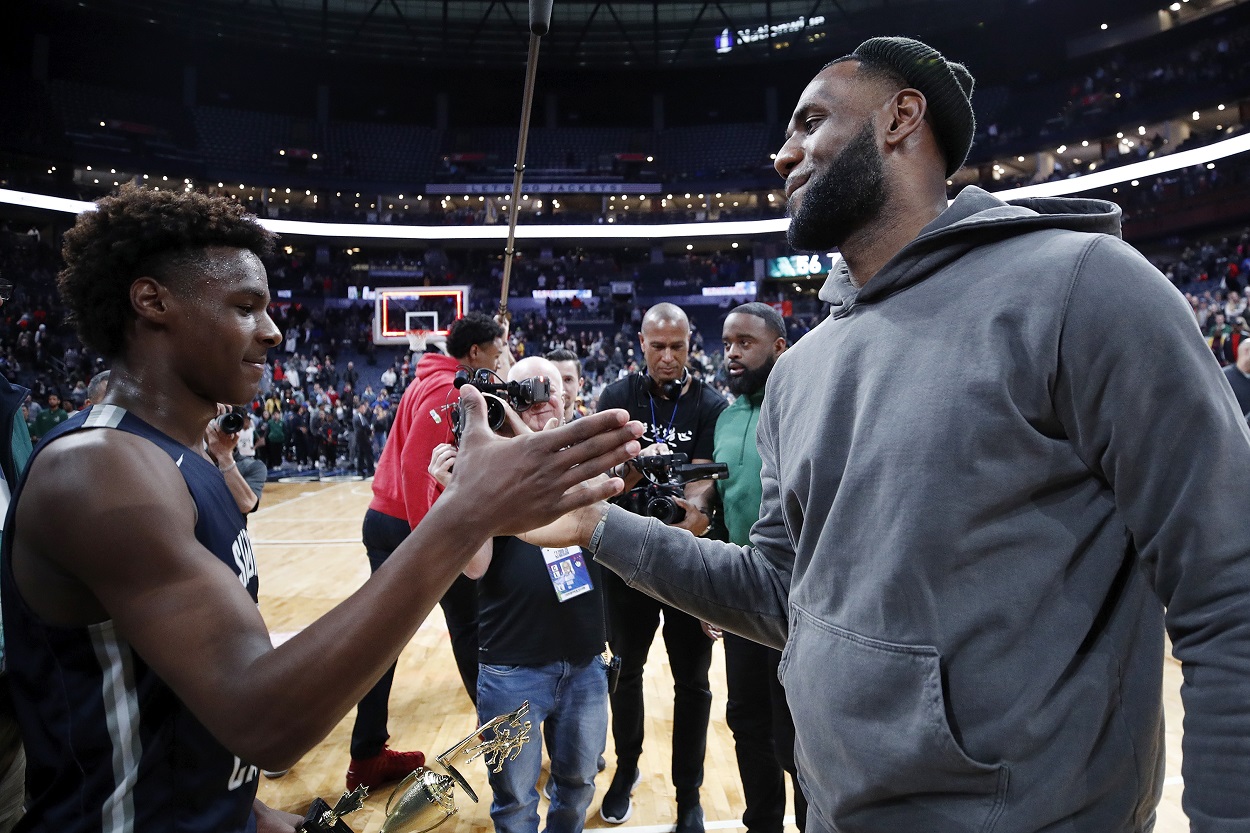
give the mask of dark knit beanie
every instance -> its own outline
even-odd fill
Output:
[[[974,79],[963,64],[948,61],[935,49],[919,41],[904,37],[878,37],[867,40],[854,50],[852,57],[886,67],[903,77],[909,85],[924,94],[934,130],[947,162],[946,175],[950,176],[960,169],[967,157],[975,131],[975,119],[970,100],[974,87]]]

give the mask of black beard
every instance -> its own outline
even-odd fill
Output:
[[[752,369],[747,367],[739,377],[729,376],[727,387],[736,396],[751,395],[763,389],[767,379],[775,363],[775,358],[770,356],[761,367]]]
[[[824,170],[814,173],[804,187],[804,193],[796,211],[786,211],[792,217],[787,236],[790,246],[799,251],[823,251],[840,246],[855,232],[873,220],[881,213],[886,201],[886,186],[882,158],[876,146],[872,123],[867,121],[862,129]]]

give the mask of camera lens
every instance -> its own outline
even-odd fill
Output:
[[[667,525],[677,524],[684,520],[686,513],[684,509],[668,496],[659,496],[651,499],[647,504],[647,514],[658,519],[663,523]]]
[[[218,417],[218,426],[221,431],[226,434],[235,434],[241,431],[244,427],[245,423],[245,419],[244,415],[236,411],[231,411]]]
[[[504,424],[506,420],[506,413],[504,404],[502,400],[495,396],[487,394],[484,397],[487,407],[487,419],[489,427],[493,431],[498,431]]]

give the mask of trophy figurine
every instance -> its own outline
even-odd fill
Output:
[[[481,757],[494,772],[499,772],[506,761],[517,758],[521,748],[530,738],[531,722],[521,720],[528,713],[529,704],[527,700],[516,711],[495,717],[437,757],[436,761],[447,774],[442,774],[429,767],[418,768],[396,786],[386,805],[386,819],[381,828],[381,833],[424,833],[436,827],[458,812],[454,797],[454,789],[458,784],[475,804],[479,798],[455,765],[463,766]]]
[[[367,795],[367,787],[362,785],[350,792],[344,792],[332,809],[321,797],[315,798],[303,822],[297,829],[298,833],[352,833],[351,829],[341,820],[342,816],[358,811],[362,808],[364,799]]]

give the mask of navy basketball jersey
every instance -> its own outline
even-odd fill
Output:
[[[0,581],[8,658],[7,678],[27,755],[28,811],[16,830],[64,833],[129,833],[133,831],[177,831],[181,833],[254,832],[252,809],[258,772],[222,746],[107,621],[78,629],[45,624],[27,607],[16,586],[10,560],[17,506],[26,477],[14,491],[0,557]],[[163,450],[178,467],[197,508],[196,539],[234,572],[255,601],[258,584],[253,554],[241,514],[218,469],[203,457],[117,406],[97,405],[66,420],[37,445],[27,473],[42,450],[68,433],[85,430],[117,429],[145,438]]]

